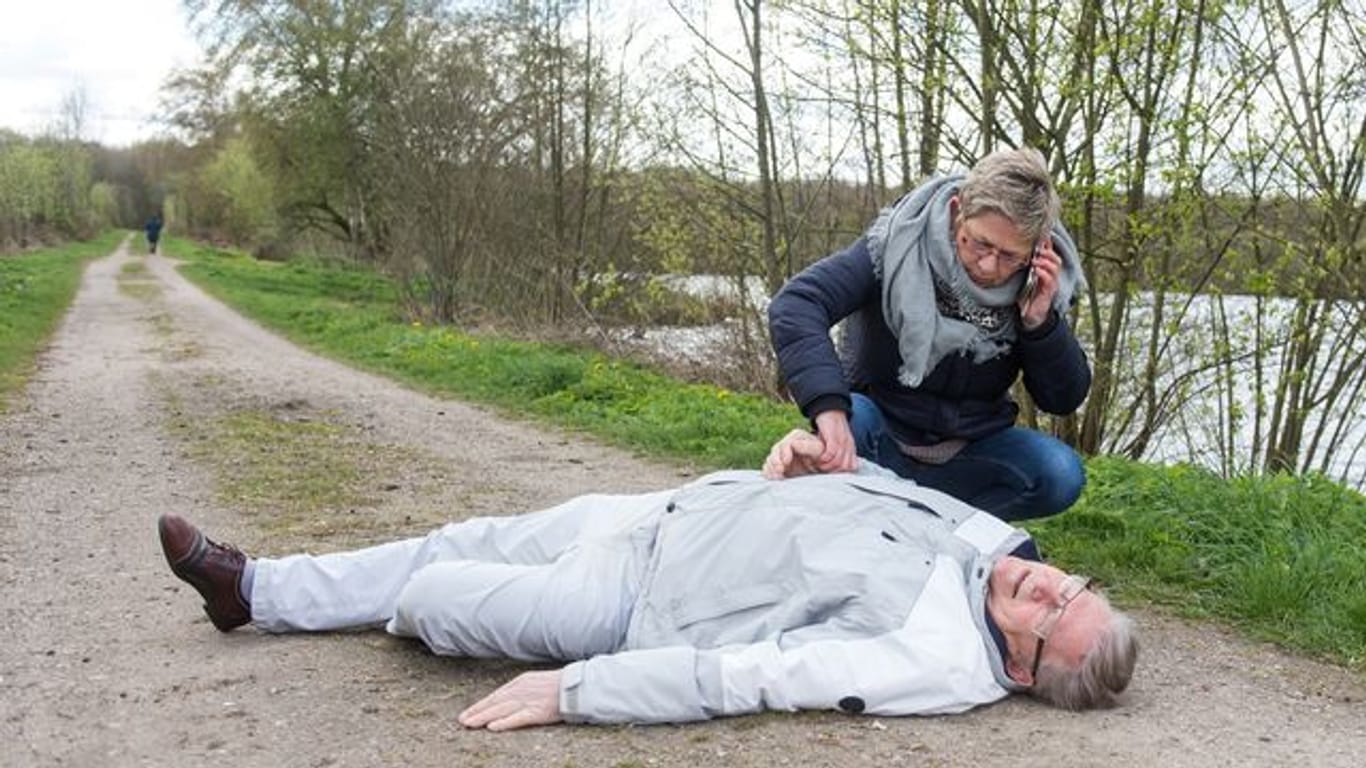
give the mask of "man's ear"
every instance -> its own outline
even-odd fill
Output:
[[[957,221],[961,207],[959,198],[957,194],[954,194],[948,201],[950,217],[949,218],[951,223],[956,227]]]
[[[1034,681],[1030,671],[1028,667],[1021,664],[1012,656],[1007,658],[1005,665],[1005,670],[1010,678],[1016,682],[1027,687],[1033,685]]]

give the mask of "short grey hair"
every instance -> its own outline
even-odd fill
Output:
[[[1041,665],[1038,676],[1030,690],[1032,695],[1060,708],[1075,710],[1110,708],[1117,704],[1117,697],[1129,684],[1135,667],[1139,648],[1133,622],[1126,614],[1112,610],[1110,621],[1076,668],[1046,662]],[[1103,595],[1096,593],[1108,609],[1110,605]]]
[[[1059,219],[1062,204],[1050,177],[1043,154],[1032,147],[994,152],[980,159],[967,175],[959,189],[960,212],[964,219],[990,212],[998,213],[1013,222],[1031,242],[1039,241]]]

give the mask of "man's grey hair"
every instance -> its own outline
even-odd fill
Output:
[[[1117,704],[1117,695],[1126,688],[1131,680],[1139,649],[1133,621],[1126,615],[1113,610],[1110,621],[1077,668],[1046,662],[1040,667],[1038,677],[1030,690],[1031,694],[1055,706],[1070,710],[1108,708]],[[1098,597],[1109,607],[1108,600],[1098,593]]]
[[[1060,215],[1061,203],[1050,176],[1042,153],[1032,147],[994,152],[980,159],[967,175],[959,190],[961,216],[968,218],[990,212],[998,213],[1013,222],[1031,242],[1036,242],[1053,227]]]

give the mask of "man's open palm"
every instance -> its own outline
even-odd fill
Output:
[[[487,728],[492,731],[510,730],[525,727],[558,723],[562,721],[559,705],[561,670],[549,670],[523,673],[460,713],[458,720],[462,726],[473,728]]]

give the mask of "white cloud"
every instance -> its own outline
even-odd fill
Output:
[[[0,100],[0,126],[29,134],[39,133],[57,120],[63,98],[78,88],[84,89],[88,107],[85,137],[110,145],[126,145],[155,135],[160,130],[153,121],[163,80],[174,68],[196,64],[202,53],[191,35],[179,0],[135,0],[131,2],[110,2],[106,0],[7,0],[0,4]]]

